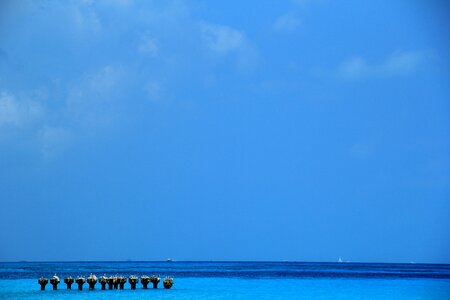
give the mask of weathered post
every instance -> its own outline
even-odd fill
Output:
[[[163,280],[163,283],[165,289],[170,289],[172,287],[173,283],[173,278],[167,277]]]
[[[131,289],[134,290],[136,289],[136,284],[137,284],[139,280],[137,276],[133,275],[131,275],[128,280],[131,286]]]
[[[160,277],[159,277],[155,275],[154,275],[150,277],[150,282],[152,282],[154,290],[155,289],[157,288],[160,281]]]
[[[42,277],[38,279],[38,283],[39,283],[41,287],[40,290],[43,291],[45,290],[45,287],[48,283],[48,279],[43,277]]]
[[[106,275],[104,275],[100,277],[99,280],[98,280],[101,285],[101,290],[105,290],[106,289],[106,285],[108,282],[108,277],[107,279]]]
[[[64,278],[64,282],[67,286],[67,289],[71,289],[71,286],[74,282],[74,278],[73,278],[70,276]]]
[[[143,285],[143,289],[147,289],[148,284],[150,281],[150,277],[146,275],[142,275],[140,279],[141,284]]]
[[[118,289],[119,285],[119,279],[117,275],[115,276],[113,276],[113,283],[114,289]]]
[[[114,278],[115,277],[111,276],[107,278],[108,288],[110,290],[114,289],[113,288],[114,282]]]
[[[82,276],[78,276],[75,281],[78,285],[78,290],[82,290],[83,288],[83,284],[85,283],[86,279]]]
[[[57,286],[60,282],[60,280],[58,276],[56,276],[56,274],[50,279],[50,283],[52,284],[53,288],[53,290],[57,290]]]
[[[95,289],[95,284],[97,283],[97,279],[96,275],[95,275],[91,273],[89,277],[88,276],[87,281],[89,285],[89,290],[91,290]]]
[[[125,289],[124,288],[124,284],[125,284],[127,280],[126,277],[122,276],[119,276],[118,279],[119,285],[121,290]]]

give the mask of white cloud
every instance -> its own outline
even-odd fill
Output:
[[[292,13],[288,13],[278,17],[275,21],[273,25],[273,29],[277,31],[286,32],[292,31],[296,29],[300,26],[301,22],[299,18],[293,14]]]
[[[3,93],[0,96],[0,125],[6,124],[19,125],[22,119],[20,110],[19,105],[16,101],[14,97],[12,95],[5,92],[1,92]]]
[[[246,40],[243,33],[233,28],[227,26],[219,25],[208,24],[204,24],[203,28],[203,37],[207,44],[210,49],[215,52],[219,54],[225,54],[239,50],[246,46]]]
[[[409,73],[417,68],[427,57],[426,53],[418,51],[414,52],[405,52],[397,51],[390,56],[384,63],[381,67],[381,72],[388,75],[405,74]]]
[[[350,59],[341,64],[338,71],[340,75],[344,78],[349,79],[357,79],[367,75],[370,71],[370,66],[368,66],[367,62],[361,57],[354,57]]]
[[[251,69],[256,66],[258,58],[257,52],[248,40],[243,32],[228,26],[222,25],[204,23],[202,26],[202,37],[208,49],[213,53],[219,56],[224,57],[229,55],[233,55],[236,57],[238,66],[242,69]]]
[[[44,113],[44,109],[40,103],[36,101],[26,99],[22,99],[22,101],[20,101],[12,94],[8,92],[4,91],[0,93],[0,126],[5,125],[17,126],[21,126],[32,122],[41,117]]]
[[[52,158],[69,146],[75,138],[77,133],[89,134],[112,123],[120,109],[117,105],[117,101],[122,98],[119,89],[123,75],[122,70],[111,65],[107,65],[97,70],[85,74],[70,85],[66,101],[55,106],[56,102],[52,103],[53,112],[49,111],[47,101],[49,97],[48,90],[44,88],[14,94],[7,91],[0,91],[0,129],[14,127],[21,138],[36,142],[34,146],[45,159]]]
[[[71,140],[71,135],[69,131],[63,128],[57,127],[48,126],[44,126],[38,131],[37,136],[38,141],[40,146],[41,155],[45,158],[51,158],[64,150],[69,144]]]
[[[72,11],[74,23],[77,29],[81,31],[92,32],[98,32],[101,30],[102,26],[100,19],[98,15],[94,9],[90,7],[83,7],[75,6]]]
[[[87,101],[95,101],[108,100],[103,96],[107,96],[116,85],[118,82],[120,77],[120,73],[114,66],[108,65],[103,67],[98,70],[82,75],[80,80],[73,86],[70,93],[74,98],[69,97],[68,105],[75,104],[70,100],[81,100],[81,98],[87,99]]]
[[[120,75],[118,70],[110,65],[108,65],[95,72],[88,74],[87,75],[84,81],[84,83],[88,85],[91,90],[101,93],[108,91],[117,83]]]
[[[5,64],[6,58],[27,68],[0,69],[0,86],[8,86],[8,92],[0,92],[0,128],[18,141],[26,139],[32,142],[35,151],[42,148],[45,153],[52,152],[54,141],[68,135],[75,141],[116,132],[116,127],[124,128],[135,115],[139,117],[145,113],[146,100],[158,101],[165,96],[179,93],[176,89],[180,79],[180,74],[192,76],[192,82],[196,82],[205,73],[211,74],[229,65],[245,71],[254,67],[258,61],[258,53],[244,32],[230,26],[211,24],[200,21],[190,14],[189,6],[183,1],[136,3],[126,0],[81,0],[51,5],[47,2],[28,1],[23,5],[15,4],[19,18],[10,21],[11,33],[5,43],[9,47],[0,50],[0,64]],[[29,92],[36,88],[35,84],[46,84],[47,99],[37,99]],[[55,68],[48,68],[46,61],[56,63]],[[23,40],[31,47],[23,47]]]
[[[149,81],[145,86],[145,90],[147,94],[147,95],[151,101],[156,101],[160,99],[161,97],[162,87],[160,83],[156,81]]]
[[[158,55],[159,48],[158,45],[157,40],[151,36],[147,33],[143,35],[142,34],[138,48],[138,52],[154,57]]]
[[[98,126],[102,127],[110,124],[114,116],[114,104],[119,96],[118,89],[122,86],[119,84],[123,77],[122,73],[118,68],[108,65],[96,71],[88,73],[82,76],[80,80],[73,84],[69,92],[66,104],[69,116],[68,117],[72,119],[77,123],[85,127],[93,128]]]
[[[338,69],[338,73],[339,77],[350,80],[362,79],[372,77],[387,77],[405,75],[409,74],[416,70],[429,56],[426,52],[420,51],[413,51],[407,52],[401,51],[397,51],[379,63],[369,63],[364,58],[359,56],[351,58],[340,65]]]

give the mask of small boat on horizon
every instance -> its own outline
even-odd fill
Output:
[[[167,257],[166,262],[172,262],[174,261],[170,258],[168,258]]]

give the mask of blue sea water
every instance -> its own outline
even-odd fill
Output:
[[[311,263],[289,262],[53,262],[39,263],[20,262],[16,263],[0,263],[0,299],[172,299],[330,299],[450,299],[450,265],[412,264],[373,264],[351,263]],[[137,290],[131,290],[128,282],[123,290],[101,290],[98,282],[95,290],[89,291],[85,283],[83,291],[78,291],[75,283],[69,291],[63,281],[63,277],[69,275],[75,277],[79,275],[88,276],[91,272],[99,276],[104,274],[141,275],[151,275],[170,276],[174,278],[174,286],[169,290],[162,289],[162,281],[159,288],[144,290],[139,283]],[[55,292],[49,283],[45,291],[41,291],[37,279],[42,276],[49,278],[56,273],[62,280]]]

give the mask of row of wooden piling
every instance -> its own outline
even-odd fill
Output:
[[[99,278],[98,279],[96,275],[92,274],[86,279],[85,277],[81,276],[76,277],[76,279],[70,276],[64,278],[64,282],[67,286],[67,289],[71,289],[72,284],[75,282],[78,286],[78,290],[83,290],[83,285],[87,282],[89,286],[89,290],[94,290],[97,282],[101,284],[101,290],[106,290],[107,285],[109,290],[115,289],[119,289],[123,290],[125,285],[127,281],[127,278],[123,276],[112,276],[108,277],[104,275]],[[143,274],[140,278],[140,282],[144,288],[142,289],[147,289],[149,283],[152,283],[154,289],[158,288],[158,285],[160,281],[160,277],[155,275],[149,276]],[[45,290],[45,286],[49,283],[53,286],[53,290],[57,290],[57,287],[60,282],[60,278],[55,274],[50,280],[44,277],[39,278],[38,281],[41,287],[41,290]],[[136,289],[136,285],[139,283],[139,279],[136,275],[132,275],[128,277],[128,281],[130,285],[132,290]],[[170,289],[174,283],[173,278],[167,277],[163,279],[163,285],[165,289]]]

